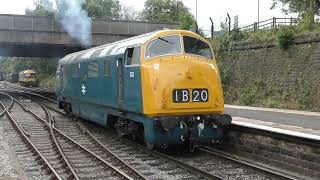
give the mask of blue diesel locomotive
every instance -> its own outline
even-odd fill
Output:
[[[143,135],[147,148],[175,146],[181,144],[194,145],[218,142],[223,137],[223,129],[231,124],[231,116],[224,114],[224,103],[219,72],[211,47],[207,41],[200,36],[192,32],[180,30],[161,30],[82,51],[67,55],[59,61],[56,77],[56,91],[59,107],[67,112],[104,126],[110,125],[114,127],[119,135]]]

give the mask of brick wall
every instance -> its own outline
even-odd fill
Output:
[[[224,52],[220,60],[223,65],[228,77],[228,85],[225,89],[226,102],[236,104],[259,105],[264,105],[261,99],[265,98],[276,101],[275,107],[294,109],[304,109],[320,111],[320,42],[293,44],[286,50],[281,49],[277,46],[273,46],[264,48],[263,45],[253,48],[248,46],[248,48],[242,47],[240,51],[235,49]],[[242,96],[243,93],[252,93],[253,90],[253,96],[261,100],[252,100],[255,102],[243,102],[240,97],[246,98],[246,95]]]
[[[318,142],[313,142],[309,140],[301,139],[278,134],[274,134],[270,132],[262,131],[258,131],[233,125],[227,133],[223,143],[219,147],[219,149],[244,157],[268,164],[288,171],[309,177],[313,177],[316,178],[320,177],[320,146]]]

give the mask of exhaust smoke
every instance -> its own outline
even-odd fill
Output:
[[[87,13],[86,11],[82,9],[82,6],[85,2],[85,0],[47,0],[46,6],[45,7],[48,11],[53,12],[55,15],[56,20],[61,23],[64,29],[71,37],[76,39],[80,42],[82,46],[86,47],[90,47],[92,43],[91,30],[91,18],[89,18]]]

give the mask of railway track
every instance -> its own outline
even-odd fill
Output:
[[[88,151],[100,158],[100,163],[104,161],[110,163],[109,165],[119,169],[120,172],[124,172],[129,178],[136,179],[297,179],[289,174],[276,172],[269,168],[263,167],[256,167],[254,163],[250,162],[243,162],[234,158],[223,156],[221,152],[214,152],[214,150],[207,147],[199,148],[202,153],[185,155],[169,155],[153,151],[149,151],[145,147],[127,139],[119,138],[113,133],[91,123],[80,120],[67,118],[64,113],[56,109],[56,105],[54,101],[43,96],[28,92],[21,95],[16,95],[22,102],[22,106],[27,106],[29,111],[39,116],[38,120],[44,121],[45,127],[49,128],[59,145],[63,154],[71,159],[70,166],[78,163],[79,159],[87,159],[89,155],[82,155],[78,157],[73,157],[74,154],[84,154],[84,151]],[[84,167],[90,167],[90,163],[83,164]],[[93,178],[89,175],[79,178]],[[102,169],[97,169],[92,172],[102,171]],[[8,100],[6,108],[10,105]],[[16,91],[13,94],[22,93]],[[67,167],[66,162],[63,167]],[[102,175],[97,177],[103,178]],[[29,99],[27,101],[22,99]]]
[[[55,128],[55,123],[49,111],[44,106],[39,109],[44,109],[44,113],[47,118],[45,119],[39,115],[26,105],[27,102],[22,102],[10,96],[9,97],[13,99],[15,103],[21,107],[15,107],[14,112],[20,112],[19,116],[23,115],[24,119],[15,117],[19,115],[5,110],[7,116],[18,129],[21,135],[35,148],[38,153],[48,165],[57,179],[74,179],[97,178],[106,179],[104,178],[113,179],[145,179],[142,175],[131,169],[131,176],[129,176],[115,167],[93,152],[76,141],[74,139],[78,137],[71,138]],[[2,109],[6,109],[4,105]],[[29,112],[25,113],[21,114],[21,112]]]
[[[291,173],[287,171],[281,170],[278,169],[271,166],[267,166],[258,162],[255,162],[251,160],[241,157],[236,156],[211,147],[205,146],[203,147],[199,147],[198,150],[203,153],[209,155],[207,156],[215,157],[223,159],[227,161],[231,161],[242,165],[245,166],[250,167],[257,170],[257,171],[264,172],[268,173],[273,174],[280,177],[284,179],[306,179],[306,177],[299,176]]]
[[[34,145],[30,138],[30,134],[26,132],[26,131],[22,125],[22,124],[18,123],[15,119],[10,112],[11,111],[13,107],[14,99],[10,96],[5,94],[1,94],[2,96],[6,96],[10,101],[10,105],[6,107],[2,101],[0,101],[0,106],[3,111],[3,116],[5,115],[10,122],[11,122],[12,126],[15,130],[20,136],[14,138],[16,139],[15,143],[12,143],[14,149],[18,155],[23,156],[26,154],[28,157],[29,153],[30,153],[34,155],[35,159],[30,160],[34,162],[28,163],[33,164],[27,167],[27,171],[32,171],[38,168],[39,169],[44,169],[46,173],[29,173],[34,175],[34,177],[42,178],[47,177],[58,179],[62,179],[61,178],[50,164],[46,158],[44,156],[42,152],[40,152],[39,148]],[[29,161],[30,158],[24,158],[24,160]],[[38,164],[34,164],[35,162]]]
[[[141,146],[137,149],[127,149],[125,144],[124,146],[121,141],[112,141],[113,143],[109,142],[107,145],[104,143],[105,137],[97,138],[88,128],[85,123],[80,120],[76,121],[71,121],[62,116],[64,113],[52,107],[50,101],[47,107],[53,110],[55,113],[55,121],[57,125],[56,127],[62,131],[67,132],[79,138],[78,135],[84,132],[91,140],[91,142],[94,142],[98,145],[103,149],[104,149],[106,154],[105,158],[110,162],[116,163],[115,165],[120,162],[138,170],[145,175],[147,179],[221,179],[221,178],[207,173],[194,167],[189,166],[185,164],[180,164],[175,162],[171,159],[162,157],[165,155],[160,156],[145,149],[147,148]],[[115,150],[122,150],[120,154]],[[114,138],[114,133],[111,137],[111,139]],[[135,144],[131,144],[131,146],[135,147]],[[135,159],[140,162],[134,162]],[[120,140],[119,138],[116,140]]]
[[[38,88],[32,87],[34,88],[25,87],[15,84],[3,81],[0,81],[0,90],[5,91],[17,91],[26,92],[42,94],[48,96],[55,97],[55,92],[53,90],[45,88]]]
[[[135,143],[129,140],[116,138],[116,135],[106,131],[96,126],[86,122],[84,122],[90,131],[95,136],[103,142],[105,146],[110,146],[114,148],[115,152],[120,154],[125,153],[121,148],[129,149],[133,152],[135,152],[134,149],[138,149],[146,155],[158,157],[165,160],[170,161],[176,164],[181,167],[183,167],[185,171],[192,171],[197,168],[197,171],[206,172],[206,175],[202,175],[208,179],[213,176],[219,179],[298,179],[291,176],[286,176],[282,174],[276,173],[269,171],[265,171],[261,169],[243,164],[235,160],[223,161],[221,157],[217,154],[216,156],[200,153],[186,154],[180,155],[178,154],[170,155],[148,150],[143,146]],[[117,147],[118,142],[120,147]]]
[[[148,165],[151,167],[142,166],[143,164],[131,163],[133,162],[123,160],[123,155],[118,155],[112,151],[114,151],[114,144],[105,145],[92,134],[85,126],[82,122],[78,121],[70,121],[70,119],[66,118],[64,113],[54,108],[52,100],[46,98],[41,96],[37,97],[46,101],[45,106],[49,109],[51,109],[51,112],[54,117],[55,127],[61,131],[67,133],[72,139],[76,139],[83,144],[89,149],[93,149],[96,154],[101,154],[101,157],[105,158],[106,161],[115,163],[115,166],[121,166],[121,164],[124,164],[132,169],[137,168],[141,173],[145,175],[147,179],[165,179],[221,179],[221,178],[207,173],[194,167],[188,166],[188,165],[175,162],[167,157],[166,160],[168,162],[159,163],[162,164],[158,169],[156,161],[162,162],[164,157],[159,155],[147,158],[149,161],[144,163],[144,165]],[[145,156],[146,151],[145,147],[140,147],[138,155],[137,159],[142,158]],[[104,150],[104,152],[100,152],[91,144],[87,142],[93,142]],[[127,151],[128,157],[131,157],[134,152],[130,150]],[[38,113],[43,119],[46,115],[42,113]],[[33,107],[34,112],[41,107]],[[36,94],[25,93],[28,95],[36,96]],[[171,172],[170,169],[175,171],[177,172]],[[84,132],[86,136],[82,136]],[[91,139],[87,140],[88,136]],[[130,169],[125,172],[130,172]],[[145,151],[140,151],[143,149]]]

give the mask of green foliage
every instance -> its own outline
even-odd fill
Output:
[[[112,19],[120,19],[122,15],[121,12],[121,6],[119,0],[86,0],[84,4],[83,5],[83,9],[87,12],[89,17],[93,18]],[[55,14],[59,16],[66,15],[68,15],[69,11],[69,10],[65,8],[69,7],[65,5],[66,1],[67,0],[52,0],[54,1],[46,0],[37,0],[34,4],[34,9],[26,9],[26,15],[43,16],[52,16]]]
[[[320,8],[320,1],[318,0],[273,0],[273,4],[271,7],[271,9],[275,9],[279,3],[282,5],[282,11],[287,14],[290,13],[298,13],[300,17],[301,17],[307,13],[310,13],[311,16],[308,16],[313,19],[315,15],[320,15],[319,6]]]
[[[266,85],[263,81],[259,80],[256,80],[253,85],[246,88],[244,90],[240,95],[240,102],[245,105],[251,105],[257,102],[260,98],[258,98],[259,94],[259,93],[265,95],[264,93],[260,93],[265,89]]]
[[[279,29],[277,33],[277,40],[278,46],[282,49],[287,49],[292,43],[293,38],[294,34],[294,32],[292,28],[290,27],[283,27]]]
[[[40,74],[38,77],[39,82],[40,80],[39,85],[40,87],[49,88],[50,88],[54,89],[55,85],[55,76],[53,75],[44,74]]]
[[[190,29],[192,25],[193,25],[195,21],[193,16],[190,11],[183,3],[183,2],[175,0],[146,0],[145,3],[143,13],[142,11],[143,19],[145,20],[153,22],[160,22],[175,23],[179,22],[180,24],[180,28],[183,29]]]
[[[246,37],[245,33],[241,31],[238,29],[233,29],[230,33],[230,40],[234,41],[238,41],[242,40]]]
[[[121,17],[121,6],[119,0],[86,0],[86,2],[84,5],[84,10],[86,10],[88,14],[88,16],[93,18],[112,19],[120,19]]]
[[[195,20],[191,13],[188,11],[181,11],[179,14],[179,22],[180,20],[179,28],[182,29],[186,30],[190,30],[192,25],[194,24]]]
[[[45,84],[49,85],[53,85],[52,81],[47,81],[53,78],[54,77],[58,61],[57,59],[37,58],[33,58],[13,57],[7,58],[4,57],[0,58],[0,74],[7,75],[5,74],[14,73],[18,73],[24,70],[30,69],[36,71],[38,80],[40,81],[40,84],[44,82]]]
[[[54,16],[54,12],[52,10],[53,6],[52,2],[51,2],[47,0],[38,0],[34,2],[34,9],[26,9],[25,13],[27,14],[25,15],[36,16]]]
[[[301,30],[310,30],[314,27],[314,23],[315,22],[311,21],[312,16],[311,18],[312,15],[309,13],[305,13],[302,17],[299,22],[298,27]]]
[[[34,70],[38,73],[55,74],[56,69],[58,60],[56,59],[36,58],[26,58],[22,57],[6,58],[2,57],[4,58],[0,58],[0,71],[6,74],[18,72],[28,69]]]

